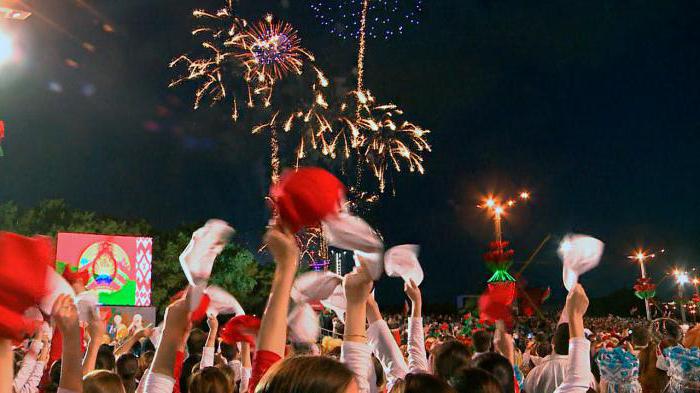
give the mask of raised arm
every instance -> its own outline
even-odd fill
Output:
[[[62,347],[61,370],[59,388],[65,391],[78,392],[82,392],[82,375],[80,331],[77,307],[71,297],[67,295],[60,295],[54,303],[53,308],[52,315],[61,334],[62,338]]]
[[[361,267],[344,277],[344,286],[347,303],[345,328],[341,356],[341,361],[345,363],[348,368],[355,373],[358,386],[358,392],[363,393],[371,391],[368,380],[370,374],[371,360],[371,349],[367,343],[366,320],[366,305],[372,285],[372,281],[363,262]]]
[[[290,294],[299,259],[299,251],[294,234],[278,225],[269,228],[265,236],[265,241],[276,263],[276,267],[266,309],[262,317],[260,329],[257,338],[257,350],[254,359],[249,391],[253,391],[259,381],[267,370],[284,356],[285,350],[287,327],[287,317],[290,299]]]
[[[425,339],[422,315],[422,294],[417,284],[411,279],[404,285],[404,291],[411,301],[412,305],[411,314],[408,321],[408,365],[411,373],[428,373],[428,364],[427,355],[425,349]]]
[[[106,332],[106,322],[98,316],[95,316],[90,322],[88,326],[88,332],[90,337],[88,347],[84,356],[82,366],[82,373],[85,375],[94,370],[97,356],[100,347],[102,343],[103,337]],[[114,356],[119,356],[116,352]]]
[[[207,323],[209,327],[209,331],[208,335],[207,340],[203,349],[202,356],[200,363],[200,368],[202,369],[206,367],[214,366],[215,347],[218,329],[218,321],[216,316],[209,315],[207,318]]]
[[[403,379],[409,371],[400,349],[391,333],[387,324],[383,319],[378,305],[372,296],[369,296],[367,302],[367,319],[370,325],[367,329],[368,343],[383,366],[388,372],[387,378],[389,386],[393,385],[396,380]]]
[[[155,355],[145,386],[145,392],[150,393],[159,393],[172,392],[175,384],[175,373],[177,352],[180,346],[188,332],[190,321],[189,303],[190,299],[190,294],[188,290],[187,296],[183,299],[176,300],[166,309],[165,316],[165,321],[162,336],[157,349]]]
[[[587,392],[590,384],[591,367],[590,362],[590,342],[584,337],[584,329],[583,318],[588,307],[589,301],[583,288],[579,283],[569,293],[564,310],[568,318],[570,338],[569,347],[569,356],[567,368],[567,373],[563,383],[556,391],[558,393],[583,393]]]
[[[137,330],[114,351],[115,357],[117,357],[121,355],[129,352],[133,346],[137,343],[143,338],[150,337],[153,332],[152,326],[149,326],[144,328]]]

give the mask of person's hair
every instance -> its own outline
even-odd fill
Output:
[[[190,355],[184,360],[182,370],[180,377],[180,393],[188,393],[188,386],[190,378],[193,372],[193,368],[199,364],[201,360],[201,355]]]
[[[493,338],[492,337],[491,333],[485,330],[479,330],[474,333],[472,338],[474,347],[476,352],[488,352],[491,348]]]
[[[683,334],[682,329],[678,323],[674,320],[669,319],[665,319],[661,321],[659,327],[659,331],[662,336],[662,340],[672,340],[679,343],[682,338]]]
[[[220,352],[223,357],[229,362],[234,360],[238,352],[238,347],[235,345],[230,345],[226,343],[222,342],[221,341],[220,348]]]
[[[124,387],[120,378],[116,373],[106,370],[94,370],[83,377],[83,393],[124,393],[125,391]]]
[[[453,393],[456,391],[448,384],[443,380],[430,374],[420,373],[409,373],[402,380],[398,380],[394,385],[389,393]]]
[[[474,367],[482,369],[492,374],[503,388],[503,393],[514,393],[514,370],[509,360],[497,353],[492,352],[478,356],[474,361]]]
[[[147,351],[142,354],[138,359],[139,363],[139,372],[138,379],[141,379],[145,373],[146,370],[150,367],[155,355],[155,351]]]
[[[116,370],[117,374],[121,379],[126,393],[134,393],[137,387],[136,379],[140,371],[139,360],[136,356],[130,353],[126,353],[118,357],[116,361]]]
[[[205,368],[197,371],[191,376],[189,384],[189,392],[196,393],[233,393],[233,384],[222,370],[216,367],[205,367]]]
[[[375,373],[376,379],[376,388],[380,391],[386,386],[387,382],[386,376],[382,365],[378,358],[372,356],[373,365]]]
[[[188,355],[201,355],[204,347],[206,343],[208,334],[202,330],[194,327],[191,331],[186,343]]]
[[[300,356],[313,355],[313,351],[312,344],[308,343],[298,342],[292,342],[291,347],[293,356]]]
[[[503,388],[497,379],[490,373],[482,369],[465,367],[456,371],[449,381],[450,385],[459,393],[503,393]]]
[[[554,352],[559,355],[568,355],[569,351],[569,337],[570,339],[569,330],[569,323],[562,323],[557,326],[554,335],[553,340]]]
[[[440,378],[446,381],[450,378],[455,371],[469,364],[472,353],[469,347],[458,341],[447,341],[436,348],[433,354],[433,373]]]
[[[115,371],[115,358],[113,350],[111,346],[103,344],[99,347],[96,359],[95,366],[95,370],[100,370]]]
[[[632,329],[631,338],[632,345],[636,347],[644,347],[648,345],[650,341],[650,333],[648,328],[639,324]]]
[[[256,389],[257,393],[343,393],[353,381],[355,375],[345,365],[331,358],[316,356],[300,356],[288,358],[273,365],[260,381]]]

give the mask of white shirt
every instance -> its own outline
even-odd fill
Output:
[[[524,387],[525,392],[530,393],[553,393],[559,385],[563,383],[566,375],[566,371],[568,364],[568,356],[556,354],[552,354],[544,358],[540,365],[533,368],[528,374],[525,380]]]
[[[569,342],[569,360],[564,381],[555,391],[557,393],[586,393],[591,385],[596,381],[592,380],[590,357],[590,341],[584,338],[572,338]]]

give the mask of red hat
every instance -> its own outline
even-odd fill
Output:
[[[230,345],[239,342],[247,342],[255,346],[255,338],[260,328],[261,320],[256,317],[248,315],[241,315],[230,319],[223,327],[220,334],[222,341]]]
[[[325,217],[339,212],[345,193],[345,187],[336,177],[326,170],[315,167],[304,167],[293,171],[289,170],[284,173],[279,181],[271,187],[270,196],[283,222],[289,226],[292,231],[296,232],[303,227],[318,225]]]

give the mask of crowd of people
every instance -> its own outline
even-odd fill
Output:
[[[279,393],[430,392],[446,393],[661,392],[700,392],[700,325],[685,331],[677,322],[667,318],[650,325],[623,318],[587,318],[588,297],[579,283],[570,292],[560,316],[549,321],[543,318],[519,318],[509,327],[502,321],[483,324],[469,332],[464,331],[466,316],[423,316],[421,288],[409,279],[404,288],[411,305],[407,316],[395,315],[383,316],[372,292],[373,280],[363,259],[355,270],[343,277],[342,284],[346,305],[342,318],[315,340],[299,342],[288,335],[291,294],[299,264],[299,248],[292,232],[279,226],[271,226],[264,239],[276,265],[267,305],[252,343],[242,339],[238,343],[222,342],[218,318],[207,316],[208,331],[193,326],[191,301],[195,294],[191,287],[168,306],[157,339],[153,328],[147,327],[132,331],[118,343],[105,342],[106,322],[98,317],[82,327],[75,300],[63,294],[53,302],[49,329],[41,329],[31,338],[15,345],[9,340],[1,340],[2,390],[18,392],[196,393],[273,392]],[[81,282],[73,283],[78,294]]]

